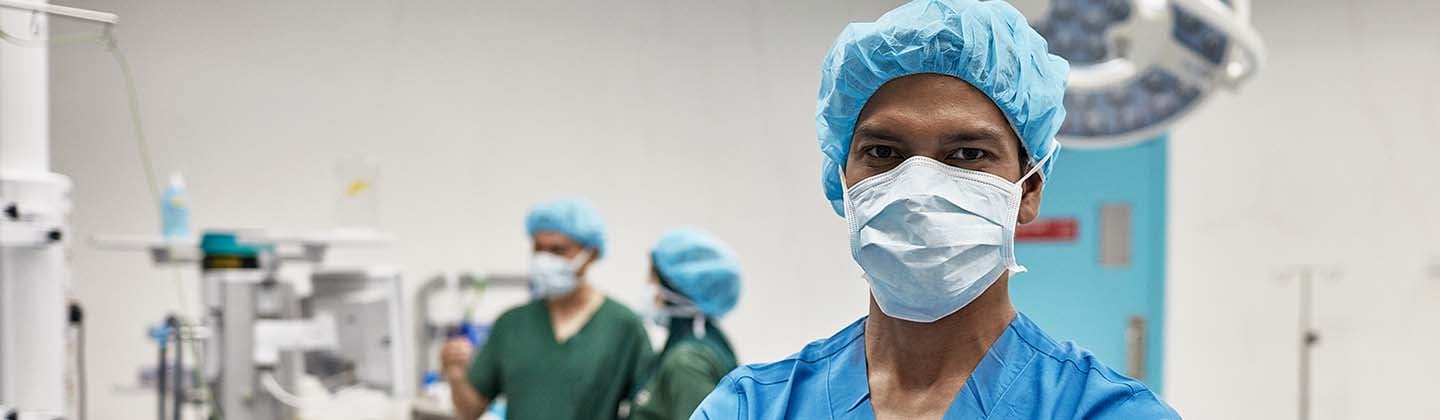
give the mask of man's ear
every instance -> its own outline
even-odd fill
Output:
[[[1041,174],[1038,172],[1026,179],[1022,186],[1022,194],[1019,212],[1017,216],[1017,224],[1025,224],[1029,223],[1037,218],[1040,207],[1044,185],[1044,180]]]

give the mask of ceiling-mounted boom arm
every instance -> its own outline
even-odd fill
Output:
[[[50,4],[16,0],[0,0],[0,7],[24,10],[102,23],[113,25],[118,23],[118,15],[111,13]]]

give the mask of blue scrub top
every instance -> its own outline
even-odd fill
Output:
[[[943,418],[949,419],[1180,419],[1179,415],[1142,384],[1101,364],[1092,354],[1071,342],[1057,343],[1022,314],[1018,314],[974,370],[970,378],[955,397]],[[702,403],[690,419],[875,419],[870,401],[864,346],[864,317],[829,338],[813,342],[796,354],[778,362],[743,366],[730,373]]]

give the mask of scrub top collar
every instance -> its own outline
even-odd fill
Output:
[[[1029,363],[1034,360],[1038,353],[1030,343],[1038,340],[1039,328],[1024,315],[1017,312],[1016,316],[975,368],[970,377],[952,401],[944,418],[973,418],[975,413],[981,413],[981,417],[989,416],[1011,386],[1015,384]],[[866,316],[846,328],[843,339],[837,341],[844,343],[828,367],[827,378],[831,412],[839,419],[858,415],[864,418],[874,418],[868,386],[868,366],[865,359],[864,333]]]

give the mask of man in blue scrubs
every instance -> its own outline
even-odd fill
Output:
[[[1014,8],[1001,1],[913,0],[873,22],[850,24],[836,41],[824,62],[816,122],[824,159],[823,185],[834,210],[846,218],[852,253],[871,289],[869,316],[783,360],[738,368],[721,381],[691,419],[1174,419],[1180,417],[1141,383],[1116,372],[1073,343],[1057,343],[1012,306],[1008,293],[1009,276],[1024,271],[1014,256],[1014,226],[1037,218],[1044,183],[1060,149],[1054,137],[1065,116],[1062,101],[1069,64],[1047,52],[1046,43]]]

